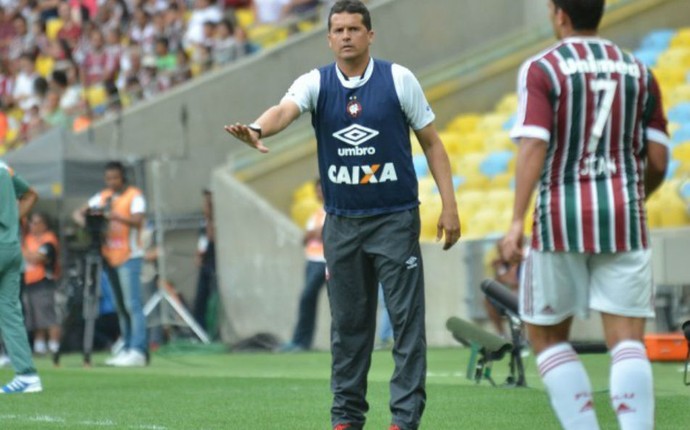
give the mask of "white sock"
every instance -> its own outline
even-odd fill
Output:
[[[610,392],[613,409],[616,413],[621,430],[633,430],[654,429],[654,399],[653,382],[651,365],[646,354],[645,347],[639,341],[625,340],[617,344],[611,351]]]
[[[59,343],[58,341],[50,340],[49,340],[48,344],[48,348],[51,353],[56,353],[59,349],[60,344]]]
[[[591,385],[589,378],[580,360],[570,344],[562,343],[549,347],[537,356],[537,366],[543,382],[546,386],[553,408],[564,430],[579,429],[597,430],[599,428],[594,408]]]
[[[34,352],[37,354],[45,354],[47,351],[46,342],[43,340],[35,340],[34,343]]]

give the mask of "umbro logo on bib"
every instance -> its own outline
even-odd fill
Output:
[[[418,261],[417,257],[413,256],[406,260],[405,262],[406,268],[409,270],[417,267],[418,265]]]
[[[353,124],[332,134],[332,136],[341,141],[353,146],[358,146],[367,141],[379,135],[378,131],[357,124]]]

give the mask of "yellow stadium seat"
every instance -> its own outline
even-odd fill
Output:
[[[485,146],[485,142],[487,138],[488,134],[483,132],[475,131],[477,132],[465,133],[461,134],[457,155],[464,155],[472,153],[479,153],[484,151]]]
[[[423,154],[423,150],[414,132],[410,132],[410,141],[413,155],[421,155]]]
[[[664,101],[670,109],[679,103],[686,102],[690,101],[690,83],[686,84],[683,84],[673,87],[671,91],[663,94]]]
[[[88,87],[85,91],[85,96],[89,106],[94,107],[105,105],[107,102],[108,97],[104,87],[101,85],[93,85],[95,86]]]
[[[312,30],[316,25],[314,21],[310,20],[304,20],[297,23],[297,28],[299,32],[306,32]]]
[[[675,36],[671,39],[669,47],[673,48],[682,48],[690,46],[690,27],[684,27],[686,28],[679,29]]]
[[[440,199],[424,203],[420,207],[420,218],[421,222],[420,237],[423,241],[432,241],[436,239],[438,219],[440,215],[442,207]]]
[[[35,59],[35,69],[38,74],[44,78],[48,78],[52,72],[54,67],[54,59],[48,56],[40,55]]]
[[[489,187],[492,190],[502,190],[500,189],[510,190],[510,186],[515,176],[514,172],[509,171],[495,176],[490,180]]]
[[[488,152],[509,150],[510,151],[517,151],[517,146],[510,137],[509,131],[497,131],[486,136],[484,140],[484,149]]]
[[[265,24],[250,27],[247,32],[249,39],[263,46],[264,48],[272,46],[285,41],[289,35],[289,31],[287,28]]]
[[[690,64],[690,47],[678,47],[676,48],[670,48],[660,54],[657,60],[657,67],[661,68],[672,67],[676,67],[687,68]]]
[[[504,233],[507,226],[501,225],[500,212],[491,207],[487,207],[481,209],[474,214],[472,218],[468,220],[469,222],[465,224],[468,228],[470,237],[477,238],[484,238],[488,236],[496,236]]]
[[[447,128],[449,131],[453,131],[463,133],[470,133],[476,130],[477,126],[481,119],[481,115],[475,113],[459,114],[448,124]]]
[[[314,199],[309,199],[294,203],[291,208],[291,216],[294,222],[299,226],[303,228],[306,226],[308,220],[322,205],[318,200]]]
[[[652,199],[657,194],[655,193],[646,203],[647,220],[649,228],[656,228],[661,227],[661,221],[662,203],[660,199]]]
[[[512,211],[514,200],[514,194],[511,190],[507,189],[495,189],[487,192],[486,197],[487,205],[501,212],[507,210]]]
[[[480,175],[479,166],[485,157],[485,153],[475,152],[455,157],[451,159],[451,166],[452,164],[454,174],[460,176],[467,178],[471,175]]]
[[[661,88],[669,86],[673,86],[681,84],[686,80],[687,71],[684,67],[673,66],[669,67],[656,67],[651,70],[653,74],[657,80]]]
[[[672,154],[672,158],[682,162],[690,162],[690,142],[685,142],[678,145],[673,148],[671,152]]]
[[[297,201],[309,199],[316,199],[316,194],[314,185],[314,181],[306,181],[297,188],[293,193],[293,201]]]
[[[516,112],[518,105],[518,98],[517,93],[509,93],[502,98],[498,103],[495,108],[496,113],[506,114],[510,116]]]
[[[424,202],[435,196],[436,193],[433,191],[437,188],[434,179],[429,174],[429,176],[418,179],[418,185],[419,195],[420,201]]]
[[[486,203],[486,196],[484,192],[473,190],[461,190],[456,194],[456,198],[459,212],[462,218],[466,218],[470,216],[480,209]]]
[[[255,23],[255,16],[251,8],[240,8],[234,10],[236,20],[238,25],[243,28],[248,28]]]
[[[499,131],[503,130],[503,126],[508,120],[512,114],[500,113],[490,113],[483,116],[477,127],[478,131],[484,131],[488,132],[495,131]]]
[[[439,132],[439,137],[443,143],[446,150],[450,156],[457,155],[461,153],[462,140],[462,136],[459,132],[445,131]]]
[[[662,208],[659,213],[659,223],[661,227],[678,227],[690,224],[690,218],[688,215],[686,204],[677,192],[661,197],[661,202],[660,204]]]

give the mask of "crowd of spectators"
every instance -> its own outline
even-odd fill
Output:
[[[81,132],[95,119],[152,97],[209,70],[224,66],[260,48],[262,43],[247,38],[253,27],[284,21],[294,15],[314,12],[322,0],[0,0],[0,155],[9,149],[19,146],[51,127],[61,125]]]

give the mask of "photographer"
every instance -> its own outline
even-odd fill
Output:
[[[107,360],[105,364],[120,367],[135,367],[147,365],[147,350],[146,321],[143,311],[141,282],[140,277],[144,253],[141,244],[140,234],[146,208],[145,200],[141,190],[127,183],[124,165],[117,161],[110,161],[105,168],[105,180],[106,188],[92,197],[87,204],[75,211],[73,218],[81,226],[85,225],[87,212],[101,212],[106,221],[101,249],[104,260],[104,269],[107,273],[116,299],[122,339],[125,347]]]
[[[40,213],[33,213],[29,219],[29,232],[23,237],[22,250],[25,263],[24,276],[25,287],[23,296],[25,304],[25,315],[27,330],[33,332],[34,346],[34,353],[41,355],[49,352],[54,353],[58,351],[61,333],[56,310],[55,292],[57,288],[58,266],[57,261],[58,241],[56,236],[48,227],[46,216]]]

